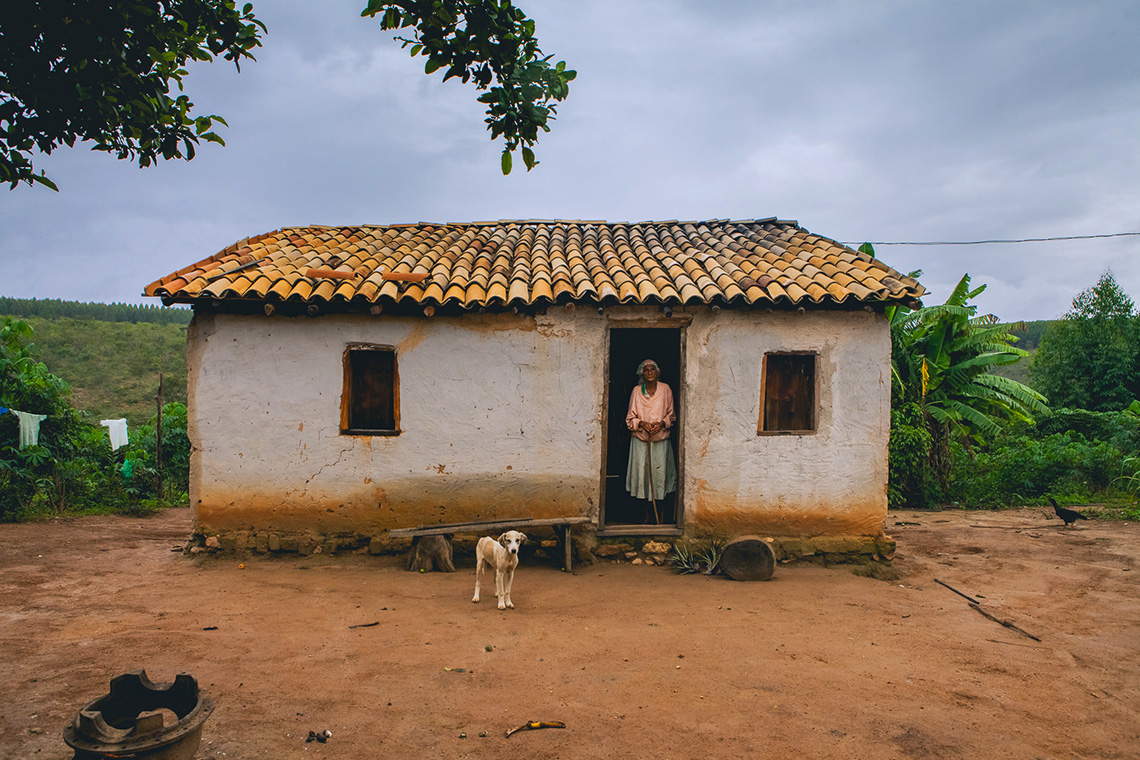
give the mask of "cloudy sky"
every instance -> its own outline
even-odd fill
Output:
[[[1140,7],[1134,0],[1065,2],[917,1],[769,2],[738,0],[518,0],[536,24],[543,49],[579,72],[552,128],[537,145],[538,168],[503,177],[473,88],[431,77],[372,20],[359,18],[365,0],[255,0],[256,13],[270,29],[256,58],[238,73],[225,61],[193,68],[186,87],[199,112],[224,115],[226,147],[205,144],[193,162],[169,162],[147,170],[83,148],[63,149],[35,163],[61,186],[58,194],[39,187],[0,191],[0,296],[139,303],[144,285],[243,238],[287,226],[533,218],[630,220],[782,217],[839,241],[962,241],[1140,233]],[[928,304],[941,302],[963,273],[988,286],[978,305],[1006,320],[1056,318],[1109,268],[1132,298],[1140,299],[1140,236],[1054,242],[963,246],[876,246],[881,259],[902,272],[922,269]]]

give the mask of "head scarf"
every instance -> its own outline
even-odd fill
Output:
[[[637,370],[637,375],[639,379],[641,391],[643,395],[648,396],[647,385],[644,376],[644,369],[648,366],[652,366],[660,371],[659,365],[653,359],[646,359],[639,364]]]

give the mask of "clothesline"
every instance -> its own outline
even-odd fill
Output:
[[[0,407],[0,415],[10,412],[17,417],[19,424],[19,448],[38,445],[39,430],[42,422],[49,415],[39,415],[25,412],[10,408]],[[111,447],[113,451],[127,444],[129,440],[126,418],[102,420],[100,424],[108,429]]]

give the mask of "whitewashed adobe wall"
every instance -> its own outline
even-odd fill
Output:
[[[586,308],[571,313],[559,308],[533,318],[507,315],[419,318],[340,316],[310,318],[196,315],[188,342],[192,494],[196,533],[267,530],[286,532],[378,534],[392,527],[515,516],[598,515],[602,451],[602,416],[607,319]],[[889,329],[884,317],[861,311],[792,313],[725,310],[716,315],[700,307],[687,328],[684,403],[684,526],[692,533],[762,532],[772,536],[879,535],[885,521],[890,394]],[[351,343],[374,343],[397,347],[401,434],[393,437],[342,436],[339,431],[344,349]],[[819,351],[819,429],[812,435],[758,436],[762,356],[768,351]]]
[[[604,322],[597,315],[566,319],[471,314],[460,318],[282,317],[196,315],[189,337],[191,493],[198,533],[250,530],[377,533],[398,526],[528,515],[536,517],[597,512]],[[397,347],[401,435],[389,437],[341,436],[342,354],[350,343],[384,344]]]
[[[759,532],[776,536],[852,535],[869,536],[882,533],[886,516],[887,452],[890,424],[890,329],[885,317],[867,312],[772,312],[757,320],[755,313],[725,311],[718,315],[697,314],[687,335],[685,445],[685,494],[687,523],[698,529],[724,533]],[[808,435],[757,435],[761,405],[761,366],[764,353],[785,351],[818,351],[818,431]]]

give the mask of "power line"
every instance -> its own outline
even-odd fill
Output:
[[[922,246],[963,245],[1004,244],[1064,241],[1133,236],[1140,236],[1140,232],[1124,232],[1118,233],[1039,238],[1017,239],[1000,239],[969,241],[863,241],[872,245],[899,245]],[[849,242],[843,244],[852,246],[862,244]]]

